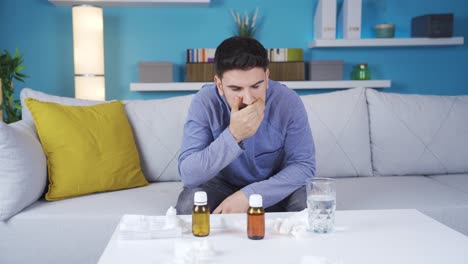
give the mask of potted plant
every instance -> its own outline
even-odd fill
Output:
[[[0,107],[3,111],[2,115],[5,123],[12,123],[21,120],[21,105],[20,100],[13,100],[14,90],[14,86],[13,79],[24,83],[24,78],[30,77],[26,75],[19,72],[26,67],[22,65],[23,61],[23,54],[19,54],[18,48],[12,56],[7,50],[0,52],[0,78],[1,86],[0,92],[3,100],[0,100]]]
[[[243,15],[238,12],[235,12],[231,10],[231,14],[233,18],[236,25],[236,29],[235,34],[239,36],[245,36],[254,38],[258,28],[259,24],[257,20],[258,16],[258,7],[255,11],[250,14],[249,15],[246,11]]]

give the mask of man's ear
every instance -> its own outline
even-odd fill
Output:
[[[268,81],[270,73],[270,72],[268,68],[267,68],[265,72],[266,72],[266,78]]]
[[[214,81],[217,87],[218,91],[221,96],[224,96],[224,92],[223,92],[221,79],[216,75],[214,77]]]

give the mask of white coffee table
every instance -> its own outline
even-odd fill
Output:
[[[299,264],[310,256],[322,256],[338,263],[349,264],[429,264],[433,263],[468,264],[468,237],[450,228],[415,210],[361,210],[359,211],[336,211],[336,227],[334,232],[329,234],[317,234],[308,232],[304,238],[300,239],[276,233],[272,230],[267,230],[265,238],[257,241],[249,240],[244,229],[238,228],[212,230],[209,236],[205,238],[197,238],[188,233],[177,239],[166,239],[131,241],[122,241],[117,239],[117,232],[114,233],[100,259],[99,264],[140,263],[173,263],[175,243],[207,239],[217,253],[215,259],[206,263],[231,263],[235,264],[260,263],[295,263]],[[245,225],[246,216],[242,214],[233,214],[229,215],[212,215],[213,220],[222,216],[228,223],[237,223],[232,226]],[[279,217],[288,217],[287,213],[266,214],[267,219],[275,219]]]

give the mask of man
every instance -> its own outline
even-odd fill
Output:
[[[184,188],[179,196],[176,208],[178,214],[191,214],[194,192],[202,190],[207,192],[209,206],[212,213],[245,213],[249,207],[248,198],[251,194],[257,193],[263,195],[263,204],[267,211],[300,211],[306,207],[305,181],[315,175],[315,149],[306,111],[300,98],[296,93],[280,83],[269,80],[268,59],[266,50],[257,40],[246,37],[233,37],[225,40],[217,47],[214,60],[215,70],[214,84],[207,84],[195,95],[192,101],[185,126],[178,166],[179,172]]]

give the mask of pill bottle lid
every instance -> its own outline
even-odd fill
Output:
[[[206,205],[207,203],[207,196],[206,192],[202,191],[196,191],[194,197],[194,203],[197,205]]]
[[[249,206],[252,207],[262,207],[263,205],[262,196],[259,194],[251,194],[249,198]]]

